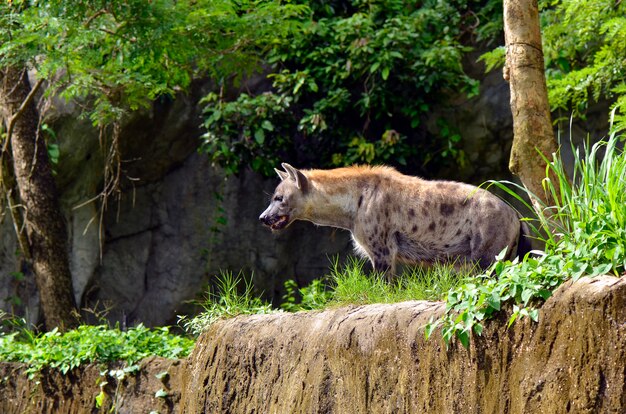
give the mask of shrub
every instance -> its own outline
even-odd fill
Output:
[[[61,334],[57,329],[39,335],[28,329],[22,328],[13,332],[0,334],[0,360],[26,363],[30,379],[45,366],[59,370],[64,374],[73,369],[88,363],[103,363],[122,361],[131,366],[141,359],[153,355],[168,358],[183,358],[189,354],[194,345],[194,340],[170,333],[167,327],[149,329],[141,324],[125,331],[121,331],[118,327],[110,328],[104,325],[82,325],[75,329]]]
[[[313,11],[311,18],[303,21],[301,30],[289,39],[277,42],[267,55],[267,72],[273,86],[259,95],[246,91],[233,100],[225,99],[226,93],[209,95],[205,101],[205,129],[203,151],[229,172],[237,172],[245,165],[266,174],[273,174],[273,167],[280,161],[290,159],[302,166],[314,164],[319,167],[341,166],[356,163],[387,163],[405,165],[417,172],[427,163],[459,164],[465,161],[459,144],[461,136],[442,119],[437,122],[438,135],[433,136],[422,126],[433,105],[445,104],[447,98],[460,93],[470,97],[478,94],[478,83],[464,72],[462,60],[470,49],[466,44],[469,37],[490,38],[499,30],[489,23],[493,18],[501,23],[501,2],[490,0],[477,2],[466,0],[427,0],[418,4],[401,0],[367,2],[353,0],[346,2],[307,2]]]

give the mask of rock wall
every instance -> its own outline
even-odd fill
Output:
[[[385,305],[353,306],[317,312],[285,313],[240,317],[216,323],[200,337],[190,357],[182,361],[170,361],[154,358],[144,361],[139,375],[118,383],[109,378],[107,410],[115,396],[119,413],[147,412],[154,409],[164,413],[496,413],[626,413],[626,277],[603,276],[566,283],[541,307],[539,323],[523,320],[506,329],[506,317],[487,322],[482,337],[473,337],[469,350],[454,342],[447,350],[440,338],[424,340],[424,324],[443,312],[443,303],[419,301]],[[91,366],[75,370],[67,376],[48,372],[37,382],[26,380],[20,366],[0,363],[0,413],[75,413],[94,412],[95,397],[99,392],[99,367]],[[169,395],[164,399],[155,398],[155,391],[163,388]],[[154,375],[164,371],[169,374],[163,383]]]
[[[290,278],[304,284],[327,273],[332,256],[343,258],[352,250],[348,233],[299,222],[280,234],[273,234],[258,222],[258,216],[264,209],[277,180],[264,178],[249,171],[228,178],[203,155],[198,153],[200,116],[197,102],[206,90],[206,85],[199,85],[194,94],[176,99],[157,101],[150,110],[133,116],[122,128],[121,139],[123,178],[120,201],[110,200],[105,212],[101,216],[101,204],[95,197],[102,189],[103,162],[99,133],[86,120],[76,119],[73,106],[60,102],[48,115],[59,140],[61,156],[56,175],[69,231],[70,258],[75,297],[87,321],[93,321],[105,315],[108,321],[131,325],[141,322],[150,326],[176,323],[176,315],[196,310],[190,301],[203,298],[215,277],[223,271],[242,272],[252,278],[257,294],[263,294],[267,299],[278,301],[283,293],[283,282]],[[20,260],[11,221],[8,214],[0,225],[0,307],[25,316],[35,324],[38,319],[38,298],[32,275]]]
[[[267,297],[279,296],[285,279],[296,278],[302,282],[327,274],[329,263],[327,255],[343,255],[352,248],[347,233],[315,228],[311,224],[300,223],[279,234],[273,234],[257,221],[274,183],[247,172],[239,176],[226,180],[209,165],[205,156],[193,153],[180,167],[166,176],[162,181],[137,188],[132,201],[128,196],[120,206],[119,219],[107,226],[107,239],[102,262],[86,289],[83,302],[91,305],[104,300],[116,300],[110,316],[131,322],[141,321],[149,325],[172,323],[174,315],[185,311],[184,301],[201,296],[213,276],[223,271],[242,272],[251,277],[258,292],[265,292]],[[216,224],[215,216],[223,216],[226,224]],[[219,192],[224,201],[216,199],[215,192]],[[111,277],[117,277],[113,284]]]

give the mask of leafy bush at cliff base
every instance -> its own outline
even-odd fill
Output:
[[[537,306],[550,296],[555,288],[570,278],[576,280],[583,276],[595,276],[605,274],[623,275],[626,271],[626,156],[616,147],[619,139],[614,133],[609,139],[574,152],[576,156],[572,181],[568,180],[562,161],[555,156],[548,168],[556,178],[556,183],[546,178],[543,185],[556,201],[555,206],[546,206],[538,218],[541,226],[547,235],[544,239],[546,250],[537,257],[527,257],[521,263],[517,261],[498,261],[484,274],[472,281],[450,291],[447,296],[446,314],[440,319],[429,323],[426,328],[426,337],[430,337],[437,327],[441,325],[443,338],[447,345],[454,336],[467,348],[472,332],[480,336],[483,329],[483,321],[501,309],[505,303],[513,303],[513,311],[509,318],[509,326],[521,317],[527,316],[536,321],[538,317]],[[510,188],[514,183],[498,183],[499,187],[513,193]]]
[[[443,120],[437,122],[438,135],[432,136],[422,124],[432,107],[459,93],[471,96],[478,94],[478,83],[464,72],[462,61],[469,48],[466,44],[473,39],[493,36],[499,29],[490,22],[501,21],[501,2],[493,0],[427,0],[418,4],[401,0],[366,1],[353,0],[344,2],[306,1],[314,12],[311,19],[303,22],[302,30],[289,39],[277,42],[267,56],[272,89],[260,94],[244,92],[233,100],[224,99],[228,94],[211,94],[203,101],[206,133],[202,150],[229,172],[238,172],[244,165],[269,175],[279,162],[288,159],[303,166],[314,164],[319,167],[383,162],[410,166],[415,173],[431,162],[461,163],[465,161],[459,145],[460,135]]]
[[[104,363],[118,361],[123,361],[130,365],[148,356],[159,356],[167,358],[184,358],[191,352],[195,342],[191,339],[170,333],[167,327],[149,329],[141,324],[126,331],[105,326],[80,325],[77,329],[62,333],[56,329],[42,334],[36,334],[29,330],[23,329],[10,333],[0,333],[0,361],[22,362],[28,366],[27,370],[30,379],[45,366],[59,370],[64,374],[75,368],[88,363]]]

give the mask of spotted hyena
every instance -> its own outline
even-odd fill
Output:
[[[273,230],[283,229],[295,220],[307,220],[319,225],[342,228],[350,231],[357,251],[368,258],[376,271],[389,271],[389,277],[395,274],[397,263],[430,265],[436,262],[476,263],[483,268],[488,267],[505,247],[509,258],[526,253],[530,249],[523,226],[516,211],[495,195],[471,185],[448,181],[430,181],[401,174],[392,168],[383,166],[357,166],[327,170],[299,170],[283,162],[284,171],[275,169],[282,181],[277,187],[268,208],[258,218]]]

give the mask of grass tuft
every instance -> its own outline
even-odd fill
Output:
[[[286,282],[287,293],[281,306],[284,310],[291,311],[321,309],[331,306],[341,306],[351,304],[360,305],[378,303],[392,303],[413,300],[442,300],[447,292],[461,283],[477,271],[473,268],[467,267],[460,270],[449,264],[439,264],[429,268],[408,268],[391,284],[385,280],[384,275],[374,272],[369,273],[364,269],[366,261],[350,257],[344,265],[340,265],[337,259],[333,261],[330,274],[323,279],[314,281],[309,285],[296,291],[294,281]]]
[[[189,319],[185,316],[179,316],[179,323],[188,332],[195,335],[198,335],[208,328],[213,323],[221,319],[232,317],[243,314],[266,314],[274,311],[269,303],[263,301],[260,297],[254,296],[253,291],[252,281],[245,278],[241,272],[237,276],[233,276],[232,272],[223,272],[216,280],[217,287],[216,291],[209,291],[205,300],[202,305],[205,311],[194,317]]]

